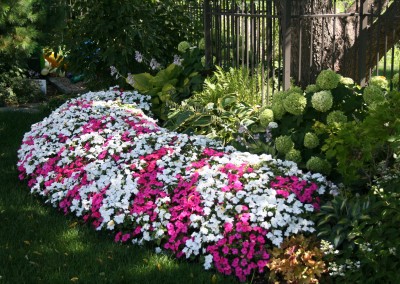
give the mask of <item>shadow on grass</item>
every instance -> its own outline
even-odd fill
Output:
[[[19,182],[16,166],[17,160],[17,150],[21,143],[23,134],[30,129],[30,125],[42,119],[45,114],[7,113],[0,113],[0,256],[0,283],[164,283],[238,283],[233,277],[225,277],[217,273],[204,271],[203,267],[198,263],[190,263],[185,260],[177,260],[171,256],[162,254],[158,255],[153,252],[155,248],[124,245],[114,243],[111,237],[104,232],[97,232],[88,226],[69,216],[65,216],[50,206],[44,205],[41,199],[30,194],[25,182]]]

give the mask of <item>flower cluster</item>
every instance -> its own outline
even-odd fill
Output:
[[[305,134],[304,139],[304,146],[309,149],[312,149],[318,146],[319,144],[319,140],[318,136],[315,133],[309,132]]]
[[[341,77],[340,79],[340,83],[342,83],[344,85],[350,86],[355,84],[354,80],[352,78],[348,77]]]
[[[400,87],[400,73],[397,73],[393,76],[392,81],[393,86],[395,89]]]
[[[307,100],[302,94],[295,92],[293,92],[288,95],[283,101],[283,105],[286,111],[294,115],[299,115],[303,114],[304,111],[307,104]]]
[[[389,83],[385,76],[374,76],[370,78],[369,82],[368,82],[370,86],[373,85],[379,87],[381,89],[385,89],[385,90],[389,89]]]
[[[182,53],[184,53],[191,47],[190,43],[186,41],[183,41],[179,43],[178,46],[178,51]]]
[[[319,91],[320,90],[318,86],[314,84],[311,84],[307,86],[305,90],[306,93],[315,93]]]
[[[300,163],[302,160],[301,152],[299,150],[292,148],[290,151],[285,154],[285,159],[289,161],[292,161],[296,163]]]
[[[294,144],[290,136],[284,135],[280,136],[275,139],[275,146],[278,152],[284,154],[288,153],[294,146]]]
[[[337,110],[329,113],[326,119],[327,120],[327,124],[331,126],[335,124],[335,123],[340,124],[346,123],[348,119],[346,115],[345,115],[343,111]]]
[[[281,119],[286,112],[286,110],[283,104],[284,99],[287,97],[288,93],[283,91],[279,91],[274,94],[272,100],[272,106],[271,108],[274,114],[275,119]]]
[[[329,174],[331,170],[331,166],[329,162],[325,160],[318,157],[313,156],[307,161],[306,166],[307,169],[313,172],[317,172],[327,174]]]
[[[369,85],[364,89],[363,96],[364,101],[369,105],[373,105],[374,103],[378,103],[383,101],[384,99],[384,93],[382,89],[376,85]]]
[[[269,155],[255,155],[235,151],[233,147],[223,147],[220,143],[201,136],[190,136],[168,131],[160,127],[141,110],[149,109],[148,98],[135,92],[122,92],[111,90],[103,92],[89,93],[68,101],[41,122],[35,124],[25,136],[18,152],[20,177],[27,180],[32,193],[42,196],[46,201],[66,214],[73,214],[91,224],[97,229],[113,233],[116,242],[131,242],[137,244],[152,242],[158,245],[156,251],[163,249],[171,251],[179,257],[203,260],[205,269],[215,267],[219,272],[229,275],[233,274],[243,281],[253,273],[262,273],[270,259],[269,249],[279,247],[285,238],[300,233],[316,231],[310,216],[319,206],[319,196],[337,188],[320,174],[302,173],[293,162],[275,160]]]
[[[333,103],[333,99],[332,94],[330,91],[321,91],[316,93],[312,96],[311,101],[313,108],[317,110],[317,111],[324,112],[328,111],[332,107]]]
[[[261,126],[266,127],[270,124],[269,123],[274,121],[274,114],[272,110],[267,108],[267,109],[262,110],[259,115],[259,118]]]
[[[333,71],[328,69],[329,70],[324,70],[320,72],[316,79],[316,85],[322,90],[328,90],[335,89],[339,83],[340,81],[340,77],[342,77]]]

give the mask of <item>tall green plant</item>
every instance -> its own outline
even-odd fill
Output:
[[[3,72],[11,69],[11,66],[23,67],[26,63],[26,59],[32,54],[37,46],[37,40],[39,37],[40,33],[36,27],[36,23],[40,17],[40,13],[35,10],[35,4],[37,4],[38,0],[2,0],[0,4],[0,67]]]
[[[148,71],[147,66],[135,62],[135,51],[139,51],[147,58],[154,58],[165,65],[165,60],[170,58],[179,42],[193,35],[193,29],[188,29],[193,23],[185,9],[185,4],[181,4],[171,0],[166,1],[134,0],[129,1],[123,0],[104,0],[100,1],[94,0],[76,0],[72,8],[77,13],[75,18],[70,20],[65,40],[66,47],[70,48],[69,65],[72,71],[84,73],[86,80],[90,81],[99,89],[112,83],[109,74],[109,67],[114,66],[123,74]]]
[[[205,79],[203,91],[196,94],[181,104],[173,106],[168,116],[168,120],[165,126],[170,129],[176,131],[206,135],[211,138],[222,140],[226,144],[233,144],[246,151],[246,145],[241,140],[237,140],[238,136],[238,132],[243,132],[249,127],[256,126],[259,114],[259,106],[255,103],[258,95],[256,87],[256,83],[257,78],[251,77],[248,71],[244,69],[238,69],[230,68],[227,72],[218,66],[212,77]],[[255,140],[253,136],[248,138]],[[261,149],[258,144],[256,148]]]

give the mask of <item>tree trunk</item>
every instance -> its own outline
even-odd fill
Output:
[[[359,83],[363,83],[382,56],[400,40],[400,1],[393,1],[390,5],[385,1],[372,0],[360,1],[347,9],[346,13],[352,13],[352,15],[340,17],[328,16],[336,12],[331,0],[292,0],[291,13],[292,17],[291,50],[291,59],[290,72],[291,76],[298,84],[305,86],[314,80],[320,71],[328,68],[336,71],[342,75],[353,78]],[[280,15],[284,14],[282,0],[277,2]],[[380,14],[380,17],[365,17],[366,13]],[[385,10],[382,8],[388,5]],[[357,16],[360,12],[361,17]],[[322,14],[326,16],[317,16]]]

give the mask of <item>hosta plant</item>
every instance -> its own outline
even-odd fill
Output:
[[[115,67],[111,67],[111,74],[117,78],[121,77],[136,90],[143,94],[151,96],[151,100],[152,112],[160,119],[164,121],[169,117],[167,117],[171,103],[180,103],[185,99],[189,98],[193,93],[202,89],[204,79],[206,70],[201,62],[201,57],[204,53],[203,50],[195,46],[192,47],[188,42],[182,42],[178,45],[178,49],[181,55],[175,55],[173,63],[169,64],[167,67],[163,68],[153,59],[149,63],[153,69],[161,68],[155,74],[145,73],[132,74],[128,73],[125,77],[121,75]],[[145,60],[139,52],[136,52],[136,61],[141,62]]]

